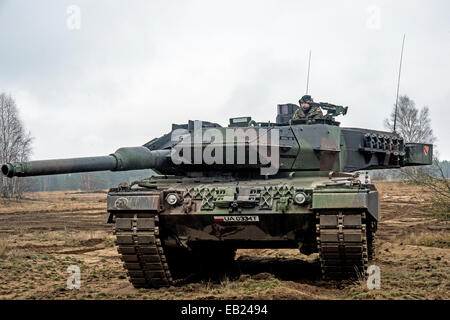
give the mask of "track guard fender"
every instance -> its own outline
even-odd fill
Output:
[[[378,192],[375,188],[371,189],[359,190],[361,189],[353,190],[338,190],[326,189],[316,190],[313,192],[312,203],[312,210],[345,210],[362,209],[367,212],[378,222],[379,210]]]

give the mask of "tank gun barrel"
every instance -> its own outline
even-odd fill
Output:
[[[20,177],[61,174],[70,173],[88,172],[109,170],[112,171],[121,171],[156,168],[160,167],[165,160],[170,154],[170,150],[161,150],[151,151],[145,147],[127,147],[118,149],[115,153],[105,156],[89,157],[62,159],[9,163],[2,165],[1,170],[4,175],[8,177],[12,177],[16,176]]]

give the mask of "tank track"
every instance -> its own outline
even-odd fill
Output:
[[[367,236],[368,256],[368,260],[370,261],[374,261],[376,256],[375,252],[376,250],[376,244],[375,242],[376,238],[377,222],[375,221],[371,221],[369,225],[369,227],[367,231]]]
[[[130,281],[135,288],[157,288],[169,286],[174,284],[161,241],[159,235],[159,229],[157,225],[159,221],[158,216],[154,216],[139,217],[136,213],[132,218],[126,217],[116,217],[114,232],[116,236],[116,243]]]
[[[365,277],[368,261],[368,253],[366,229],[366,218],[365,213],[338,211],[332,211],[328,212],[316,212],[316,221],[317,240],[321,269],[322,278],[326,280],[330,280],[334,279],[338,280],[361,277]]]
[[[338,211],[331,212],[316,212],[316,220],[317,242],[320,260],[322,277],[326,279],[347,279],[365,275],[369,257],[365,213],[358,213]],[[116,243],[130,281],[136,288],[157,288],[170,286],[175,284],[170,271],[166,255],[159,234],[158,219],[156,215],[141,217],[135,214],[131,217],[117,217],[114,230],[116,237]],[[370,228],[370,237],[374,237],[374,228]],[[372,259],[374,248],[373,241],[369,241],[372,248]]]

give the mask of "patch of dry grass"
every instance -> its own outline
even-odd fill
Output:
[[[221,283],[220,287],[216,290],[219,296],[224,297],[242,296],[247,297],[252,297],[269,294],[274,288],[281,285],[281,282],[277,279],[271,274],[267,273],[263,273],[252,276],[252,277],[244,275],[240,277],[239,281],[232,281],[226,280]]]
[[[79,231],[81,232],[71,233],[71,238],[75,240],[86,241],[84,240],[99,239],[103,239],[108,237],[110,235],[109,234],[103,231]]]
[[[38,192],[26,193],[24,199],[17,200],[1,199],[0,197],[0,214],[5,213],[9,213],[13,210],[18,213],[29,212],[73,212],[86,210],[93,211],[102,211],[106,209],[106,193],[81,194],[77,194],[77,192],[53,191],[47,192]]]
[[[6,254],[8,247],[8,241],[5,239],[0,239],[0,258],[2,258],[6,256]]]
[[[30,252],[28,251],[23,249],[9,248],[5,256],[12,259],[19,258],[23,258],[30,255]]]
[[[71,245],[79,243],[85,241],[96,239],[104,239],[106,240],[113,237],[112,235],[104,231],[79,231],[75,232],[71,231],[51,231],[44,234],[46,241],[52,241],[56,242],[59,241],[63,241],[67,245]]]
[[[445,205],[439,202],[433,202],[433,209],[434,209],[433,213],[434,217],[441,220],[450,221],[450,212],[448,208],[449,205],[447,204]]]
[[[429,233],[411,234],[409,238],[409,244],[423,246],[442,248],[450,248],[450,235],[447,233],[441,232],[437,232],[435,233]]]

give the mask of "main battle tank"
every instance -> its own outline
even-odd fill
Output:
[[[114,224],[117,246],[131,283],[136,287],[158,287],[172,285],[194,274],[214,273],[217,268],[232,265],[237,248],[298,248],[304,254],[319,253],[322,276],[326,279],[343,279],[365,274],[368,263],[374,256],[374,240],[379,214],[378,192],[367,174],[359,171],[431,164],[433,146],[429,144],[407,143],[396,133],[356,128],[343,128],[334,118],[347,112],[347,108],[321,103],[321,107],[329,112],[323,119],[313,120],[290,120],[298,106],[291,104],[278,105],[277,122],[256,122],[249,117],[232,118],[227,128],[211,122],[190,121],[186,124],[173,124],[170,132],[139,147],[122,148],[107,156],[3,164],[1,171],[8,177],[17,177],[107,170],[116,171],[152,169],[158,174],[143,180],[109,189],[107,200],[107,223]]]

